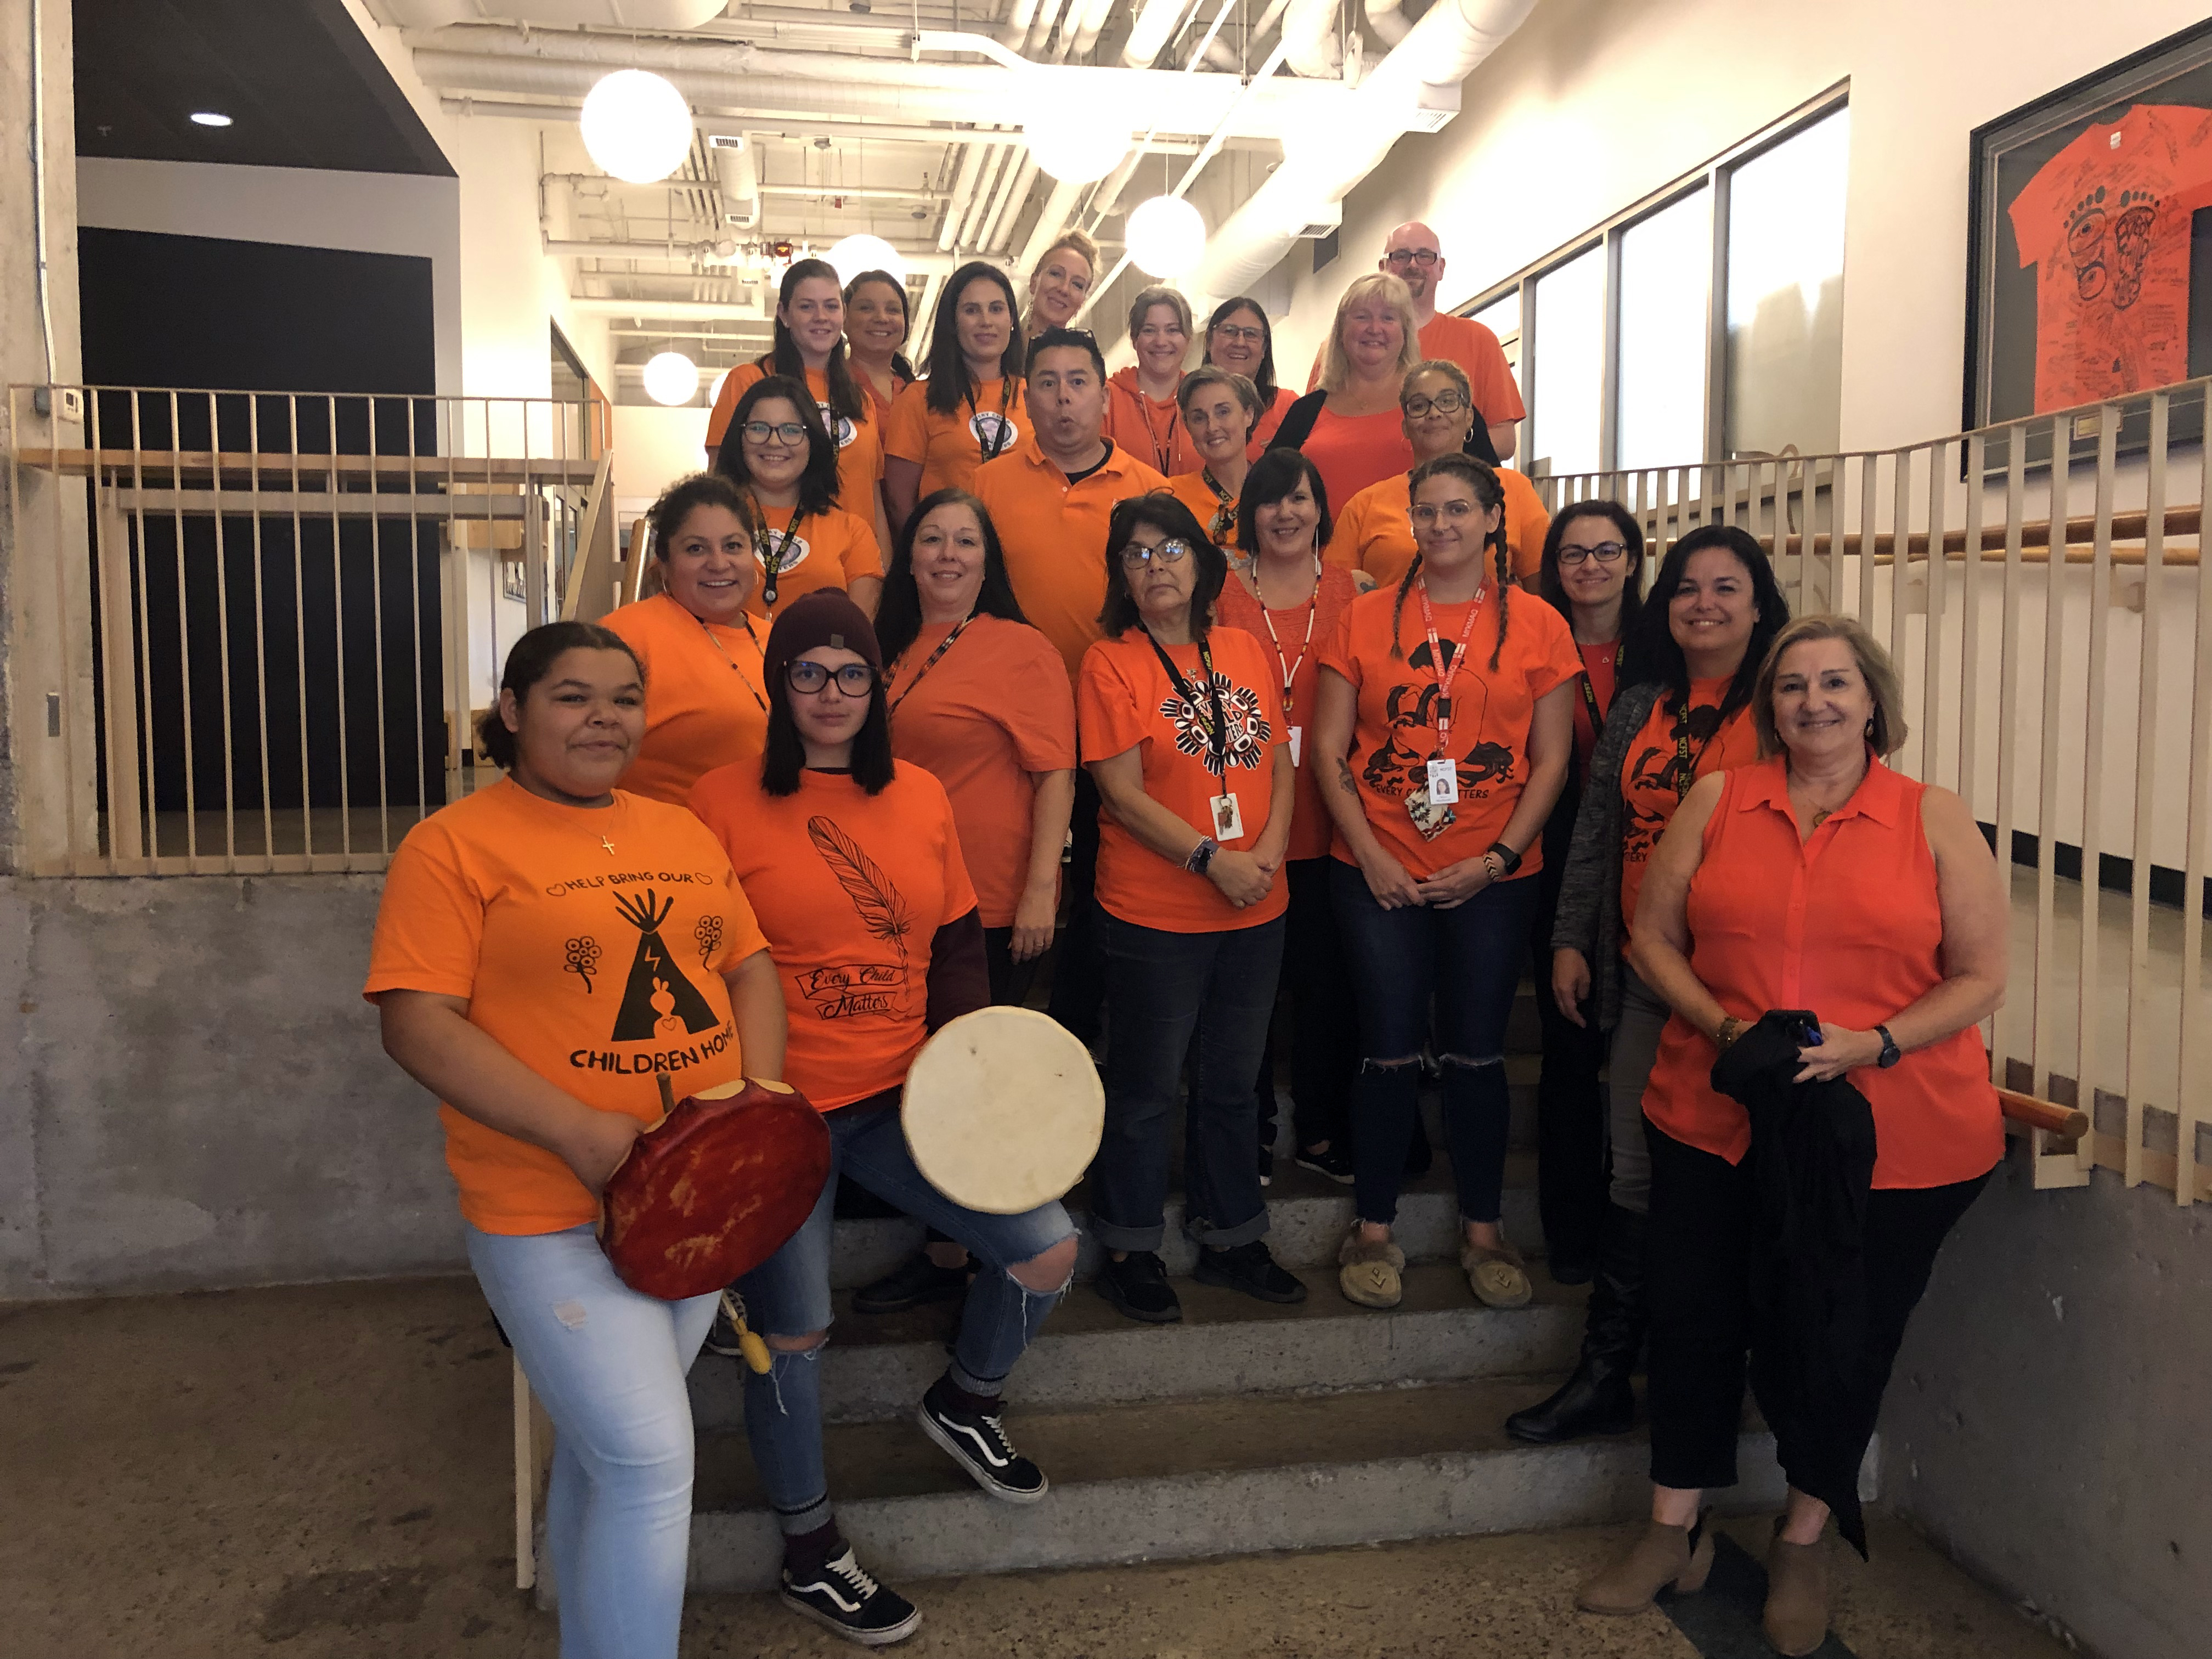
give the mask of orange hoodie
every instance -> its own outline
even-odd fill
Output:
[[[1109,378],[1104,434],[1131,456],[1169,477],[1196,471],[1205,464],[1192,442],[1175,399],[1156,400],[1141,392],[1134,366],[1115,371]]]

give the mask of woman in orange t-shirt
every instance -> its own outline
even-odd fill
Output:
[[[886,270],[872,270],[861,272],[846,286],[843,296],[846,343],[854,380],[868,399],[870,417],[880,438],[888,423],[890,410],[898,393],[916,379],[913,366],[902,354],[912,327],[905,285]]]
[[[880,546],[868,521],[839,506],[837,449],[799,383],[781,376],[758,380],[741,398],[718,459],[717,470],[749,492],[761,523],[754,552],[763,575],[747,603],[754,616],[772,620],[779,606],[819,588],[842,588],[864,610],[872,613],[883,583]]]
[[[895,401],[886,428],[884,494],[891,528],[902,529],[918,498],[947,487],[971,489],[977,469],[1023,443],[1028,422],[1023,402],[1027,346],[1018,328],[1013,285],[1002,270],[975,260],[959,268],[945,283],[934,315],[924,380],[904,388]]]
[[[1581,669],[1566,623],[1551,606],[1513,595],[1504,544],[1504,495],[1492,468],[1463,454],[1447,454],[1415,470],[1412,511],[1420,555],[1396,586],[1357,598],[1323,653],[1312,743],[1337,786],[1323,793],[1337,824],[1332,875],[1338,915],[1358,981],[1363,1065],[1355,1095],[1356,1221],[1340,1249],[1340,1284],[1349,1299],[1372,1307],[1396,1306],[1405,1257],[1390,1236],[1418,1109],[1420,1048],[1433,1036],[1463,1237],[1461,1260],[1475,1295],[1492,1306],[1522,1306],[1533,1294],[1520,1254],[1504,1238],[1499,1219],[1510,1105],[1503,1060],[1504,1034],[1537,895],[1540,827],[1562,787],[1571,752],[1572,684]]]
[[[670,485],[649,513],[653,562],[662,591],[608,613],[603,624],[624,640],[641,664],[653,688],[642,742],[623,782],[632,793],[681,806],[700,775],[717,766],[757,761],[764,742],[768,708],[761,646],[747,605],[758,578],[756,507],[732,483],[718,474],[702,472]]]
[[[1261,410],[1248,448],[1248,459],[1256,461],[1270,443],[1297,394],[1277,385],[1272,349],[1272,328],[1263,307],[1249,296],[1237,296],[1219,304],[1207,320],[1201,364],[1245,377],[1255,387]]]
[[[1172,289],[1157,285],[1139,290],[1128,312],[1128,338],[1138,362],[1116,372],[1109,379],[1104,435],[1168,478],[1197,470],[1201,459],[1184,424],[1176,394],[1182,382],[1194,323],[1188,299]]]
[[[628,1287],[595,1239],[600,1192],[641,1132],[662,1115],[655,1078],[676,1074],[680,1092],[782,1071],[783,1001],[753,913],[715,842],[687,811],[615,787],[645,735],[645,673],[621,637],[592,623],[556,623],[526,632],[507,654],[496,708],[483,716],[478,744],[508,775],[419,823],[391,860],[363,993],[378,1007],[386,1051],[438,1098],[471,1265],[557,1433],[548,1519],[550,1554],[561,1566],[563,1648],[676,1659],[685,1571],[694,1452],[684,1378],[715,1311],[713,1295],[670,1304]]]
[[[1225,561],[1180,500],[1160,490],[1119,503],[1107,530],[1109,581],[1099,639],[1085,654],[1077,690],[1081,747],[1103,800],[1095,891],[1109,1003],[1105,1135],[1091,1172],[1092,1231],[1106,1251],[1095,1285],[1126,1316],[1158,1324],[1182,1316],[1158,1252],[1164,1237],[1169,1125],[1194,1033],[1202,1026],[1188,1102],[1187,1210],[1200,1247],[1196,1277],[1276,1303],[1302,1302],[1305,1286],[1274,1263],[1264,1241],[1269,1218],[1260,1184],[1254,1091],[1278,981],[1287,896],[1279,874],[1291,833],[1294,782],[1274,665],[1251,635],[1209,623],[1227,573]]]
[[[1882,763],[1905,739],[1903,686],[1886,653],[1855,620],[1820,616],[1783,629],[1758,673],[1751,702],[1762,760],[1697,783],[1674,817],[1647,873],[1631,953],[1636,969],[1672,1009],[1644,1101],[1652,1170],[1650,1221],[1652,1520],[1642,1539],[1583,1589],[1583,1607],[1628,1613],[1670,1582],[1693,1589],[1710,1564],[1710,1547],[1693,1534],[1704,1488],[1734,1485],[1747,1362],[1790,1490],[1769,1552],[1765,1634],[1781,1653],[1812,1653],[1828,1629],[1822,1534],[1832,1509],[1846,1539],[1865,1553],[1856,1486],[1894,1358],[1942,1244],[2002,1158],[2005,1136],[1978,1024],[2002,1003],[2008,968],[2008,898],[2002,874],[1966,804],[1949,791],[1910,781]],[[1783,1117],[1836,1123],[1819,1202],[1802,1196],[1808,1149],[1769,1146]],[[1787,1161],[1802,1192],[1786,1249],[1770,1219],[1778,1158]],[[1804,1311],[1843,1297],[1856,1317],[1807,1331]],[[1838,1225],[1848,1233],[1849,1267],[1820,1257]],[[1783,1278],[1765,1298],[1753,1291],[1760,1270]],[[1848,1194],[1864,1211],[1831,1218]],[[1753,1121],[1747,1099],[1775,1115]]]
[[[1287,448],[1265,453],[1243,479],[1238,507],[1242,541],[1255,553],[1224,584],[1215,611],[1220,626],[1243,629],[1274,659],[1295,778],[1291,828],[1283,873],[1288,893],[1281,981],[1289,1000],[1296,1162],[1341,1184],[1352,1179],[1347,1110],[1358,1054],[1356,1007],[1329,890],[1331,819],[1321,796],[1320,768],[1305,745],[1305,728],[1315,704],[1322,652],[1357,591],[1350,573],[1322,564],[1320,553],[1331,529],[1323,485],[1310,459]],[[1261,1170],[1271,1176],[1278,1111],[1273,1054],[1281,1035],[1273,1030],[1256,1084]]]
[[[785,1536],[784,1599],[811,1616],[871,1645],[899,1638],[916,1618],[910,1606],[860,1571],[836,1528],[823,1462],[818,1353],[832,1317],[830,1277],[835,1195],[841,1170],[896,1208],[940,1228],[981,1257],[949,1369],[926,1392],[917,1413],[923,1430],[994,1498],[1026,1504],[1045,1496],[1045,1475],[1014,1449],[1003,1425],[1000,1390],[1006,1376],[1066,1286],[1077,1257],[1074,1226],[1056,1200],[1017,1215],[984,1215],[949,1200],[922,1176],[904,1142],[899,1105],[908,1068],[931,1031],[988,1001],[981,924],[946,792],[932,775],[893,757],[878,649],[871,622],[842,594],[823,590],[796,600],[777,620],[766,646],[771,705],[767,750],[758,768],[723,768],[701,780],[691,802],[750,894],[781,985],[791,1027],[786,1074],[826,1116],[832,1165],[812,1213],[791,1240],[737,1287],[775,1356],[772,1372],[744,1378],[746,1427],[757,1468]],[[709,1346],[734,1348],[723,1327]]]
[[[1201,463],[1196,470],[1170,477],[1167,486],[1206,529],[1209,540],[1233,556],[1240,545],[1238,500],[1249,467],[1249,441],[1261,406],[1255,387],[1241,375],[1203,367],[1185,376],[1176,395],[1183,426]]]
[[[1402,279],[1380,270],[1355,278],[1341,297],[1326,346],[1318,386],[1286,410],[1276,441],[1303,450],[1316,460],[1332,501],[1347,504],[1367,486],[1407,473],[1416,462],[1404,429],[1398,401],[1405,378],[1420,359],[1410,293]]]

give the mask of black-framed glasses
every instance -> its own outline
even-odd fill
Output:
[[[1403,248],[1392,251],[1386,255],[1386,263],[1395,267],[1400,267],[1417,264],[1424,268],[1432,267],[1441,257],[1437,249],[1428,247]]]
[[[774,423],[760,421],[750,421],[742,427],[743,434],[758,443],[766,443],[774,439],[787,446],[795,446],[807,441],[807,430],[802,422],[790,422]]]
[[[1188,544],[1178,538],[1170,538],[1152,547],[1134,543],[1125,545],[1117,556],[1123,569],[1137,571],[1153,561],[1166,566],[1180,563],[1191,554],[1192,549]]]
[[[1616,540],[1601,543],[1588,548],[1564,545],[1559,550],[1558,562],[1563,568],[1582,563],[1588,558],[1595,558],[1602,563],[1609,564],[1618,562],[1626,556],[1627,550],[1625,544]]]
[[[833,671],[811,659],[801,658],[791,663],[787,671],[787,683],[793,692],[808,696],[817,693],[834,680],[840,694],[849,698],[861,698],[872,694],[878,683],[877,671],[866,662],[848,663]]]
[[[1432,411],[1448,415],[1458,413],[1470,407],[1470,399],[1455,388],[1432,397],[1416,394],[1406,396],[1401,401],[1402,412],[1413,418],[1424,418]]]

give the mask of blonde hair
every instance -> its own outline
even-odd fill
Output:
[[[1194,333],[1194,315],[1188,298],[1174,289],[1162,285],[1153,285],[1141,289],[1133,299],[1128,311],[1127,331],[1133,343],[1151,308],[1164,304],[1171,307],[1187,338]]]
[[[1064,251],[1074,251],[1084,258],[1091,274],[1091,280],[1096,282],[1099,264],[1099,249],[1095,240],[1082,230],[1071,228],[1056,238],[1034,264],[1029,275],[1029,289],[1033,294],[1037,282],[1046,266],[1056,253]],[[1024,313],[1023,325],[1025,336],[1040,331],[1040,325],[1035,321],[1032,307]],[[1088,303],[1089,293],[1086,289],[1084,302]],[[1079,306],[1076,315],[1082,314]]]
[[[1905,697],[1901,680],[1888,653],[1859,622],[1849,617],[1824,615],[1802,617],[1789,623],[1776,635],[1756,677],[1750,707],[1762,758],[1771,758],[1784,750],[1773,714],[1773,693],[1782,657],[1796,645],[1825,640],[1840,640],[1849,646],[1875,706],[1866,739],[1876,756],[1886,757],[1903,747],[1909,730],[1904,718]]]
[[[1345,316],[1354,305],[1380,296],[1395,312],[1401,325],[1401,343],[1396,367],[1401,379],[1420,361],[1417,326],[1409,289],[1402,279],[1389,273],[1381,271],[1364,274],[1351,282],[1340,301],[1327,339],[1319,388],[1329,393],[1342,389],[1350,379],[1350,364],[1340,339]]]

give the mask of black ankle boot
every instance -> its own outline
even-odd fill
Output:
[[[1644,1267],[1646,1216],[1608,1206],[1603,1253],[1589,1299],[1587,1323],[1579,1362],[1571,1378],[1547,1400],[1510,1416],[1505,1426],[1512,1439],[1547,1445],[1586,1435],[1622,1433],[1633,1426],[1635,1407],[1631,1377],[1644,1338],[1646,1322]]]

